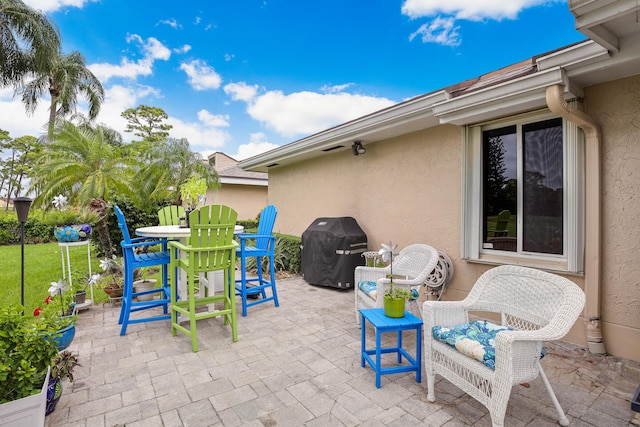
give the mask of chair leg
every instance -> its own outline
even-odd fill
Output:
[[[120,333],[120,336],[124,336],[129,322],[129,319],[132,306],[133,282],[133,269],[129,268],[130,269],[125,269],[124,284],[124,288],[120,314],[118,323],[122,325]]]
[[[556,410],[558,414],[559,424],[563,426],[569,426],[569,421],[564,412],[557,399],[557,398],[539,361],[538,360],[539,372],[540,376]]]
[[[275,307],[279,307],[279,303],[277,295],[276,285],[275,268],[275,261],[273,256],[270,256],[270,274],[271,284],[270,286],[272,290],[272,293],[274,301]]]

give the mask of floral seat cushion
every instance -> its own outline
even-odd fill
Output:
[[[373,281],[360,281],[358,284],[358,288],[368,296],[374,300],[378,299],[377,298],[377,283]],[[411,297],[408,298],[411,300],[418,299],[419,293],[417,289],[411,288]]]
[[[358,284],[359,289],[372,299],[375,300],[377,299],[377,283],[372,281],[360,281]]]
[[[460,352],[481,362],[490,368],[495,369],[495,337],[499,332],[513,329],[508,327],[497,325],[487,321],[474,321],[458,325],[451,327],[433,326],[432,333],[433,338],[454,347]],[[541,354],[541,358],[545,356],[546,351],[543,347]]]

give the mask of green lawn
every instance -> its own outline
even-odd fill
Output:
[[[47,296],[50,283],[62,279],[62,270],[61,249],[56,242],[43,244],[25,245],[24,250],[25,265],[24,269],[25,301],[26,310],[30,311],[39,305]],[[9,304],[20,304],[21,296],[21,245],[0,246],[0,307]],[[72,272],[88,278],[87,251],[86,246],[69,247]],[[99,264],[99,259],[92,254],[91,261],[93,274],[102,273]],[[106,294],[101,290],[94,291],[97,300],[107,301]]]

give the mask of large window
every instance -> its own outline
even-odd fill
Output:
[[[583,205],[583,143],[581,135],[574,126],[547,113],[524,116],[516,120],[468,127],[465,155],[465,174],[464,251],[466,259],[495,263],[515,263],[564,271],[581,272],[582,268],[584,210]]]

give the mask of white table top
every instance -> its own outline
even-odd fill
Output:
[[[153,226],[137,228],[135,231],[136,235],[144,237],[174,238],[184,238],[190,236],[190,228],[182,228],[176,225],[167,225],[163,226],[159,225],[157,226]],[[244,227],[240,225],[235,225],[234,234],[242,233],[244,231]]]

